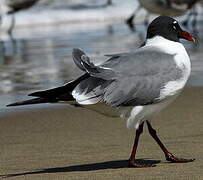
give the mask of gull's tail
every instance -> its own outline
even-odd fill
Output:
[[[62,101],[72,101],[73,99],[72,95],[71,94],[72,86],[73,82],[71,82],[63,86],[55,88],[42,91],[38,91],[30,94],[27,96],[33,96],[37,98],[30,99],[23,101],[16,102],[8,105],[6,106],[14,106],[27,105],[32,104],[49,103],[56,103]]]
[[[55,88],[42,91],[38,91],[30,94],[27,96],[32,96],[37,98],[35,98],[23,101],[17,102],[7,105],[8,106],[16,106],[33,104],[48,103],[55,103],[64,101],[68,102],[72,101],[76,101],[75,100],[72,95],[72,92],[75,87],[82,81],[85,79],[89,78],[91,76],[87,73],[84,74],[78,78],[70,82],[63,86]],[[74,61],[78,67],[84,71],[84,68],[81,63],[82,59],[82,57],[87,58],[88,58],[83,51],[82,51],[78,49],[74,49],[73,52],[73,57]]]

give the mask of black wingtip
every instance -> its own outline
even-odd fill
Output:
[[[72,54],[76,54],[80,53],[81,54],[85,54],[83,50],[79,48],[73,48],[72,53]]]
[[[14,103],[6,105],[6,107],[18,106],[22,105],[18,103]]]
[[[33,96],[38,97],[39,96],[40,97],[42,91],[37,91],[39,92],[34,92],[27,95],[29,96]]]
[[[16,106],[15,105],[15,103],[10,104],[6,105],[6,107]]]
[[[27,105],[36,104],[45,103],[49,102],[47,99],[43,98],[32,98],[34,99],[24,100],[26,101],[21,101],[6,105],[6,107],[17,106]]]

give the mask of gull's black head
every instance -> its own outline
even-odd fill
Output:
[[[161,36],[169,40],[176,41],[174,42],[179,42],[180,37],[181,38],[185,39],[189,41],[193,41],[194,42],[195,40],[190,33],[186,32],[187,31],[182,30],[178,22],[174,19],[170,17],[166,16],[159,16],[152,21],[148,27],[147,32],[147,38],[152,38],[156,36]]]

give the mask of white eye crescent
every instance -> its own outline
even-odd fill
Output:
[[[174,26],[172,27],[176,30],[178,29]]]
[[[177,24],[177,21],[174,21],[173,24]]]

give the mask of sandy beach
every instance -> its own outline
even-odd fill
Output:
[[[114,118],[109,118],[91,111],[79,108],[74,108],[64,105],[52,105],[12,108],[5,108],[0,114],[0,172],[1,178],[35,180],[41,179],[46,180],[60,180],[64,179],[71,180],[128,180],[132,179],[147,180],[175,180],[199,180],[203,178],[203,158],[202,154],[203,144],[203,123],[202,119],[203,115],[203,87],[194,87],[192,88],[187,88],[173,104],[158,115],[152,122],[162,140],[171,152],[181,157],[190,158],[195,158],[195,162],[184,164],[175,164],[166,162],[162,153],[158,146],[152,139],[148,133],[146,127],[139,143],[137,158],[143,161],[156,164],[156,167],[137,169],[127,167],[127,162],[131,149],[134,137],[134,130],[126,128],[125,121]]]

